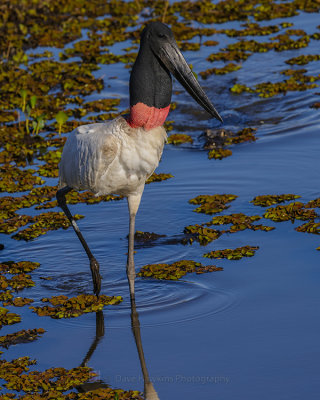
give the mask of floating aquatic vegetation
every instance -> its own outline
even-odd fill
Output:
[[[220,52],[211,54],[207,59],[208,61],[213,62],[219,61],[223,61],[227,62],[228,61],[234,61],[238,62],[247,60],[247,59],[251,54],[252,53],[236,50],[227,50],[229,51]]]
[[[220,43],[214,40],[208,40],[204,42],[203,41],[203,45],[208,46],[215,46],[219,44]]]
[[[37,362],[34,360],[30,360],[29,357],[23,357],[12,361],[0,360],[1,371],[0,376],[6,382],[4,385],[7,390],[22,391],[26,393],[30,393],[29,398],[35,399],[33,393],[38,394],[40,399],[42,394],[47,398],[57,399],[61,398],[61,393],[75,388],[79,385],[84,383],[96,375],[89,367],[79,367],[68,370],[64,368],[51,368],[42,372],[33,370],[34,371],[29,371],[29,366],[33,365]],[[8,399],[11,398],[15,398],[9,395]]]
[[[252,89],[244,84],[234,84],[230,89],[231,92],[233,93],[240,94],[244,92],[247,92],[252,93],[253,91]]]
[[[268,2],[263,2],[260,6],[259,1],[257,7],[254,8],[254,16],[257,21],[266,20],[277,18],[290,17],[290,16],[299,15],[296,9],[297,7],[294,2],[282,3],[284,2],[278,3],[272,1]]]
[[[222,75],[227,74],[238,70],[243,67],[239,64],[229,63],[224,66],[225,67],[217,68],[211,68],[199,73],[200,75],[203,79],[207,79],[208,77],[209,76],[213,74],[218,75]]]
[[[18,291],[27,288],[35,286],[35,284],[30,275],[24,273],[21,273],[14,275],[12,278],[7,280],[8,283],[11,288]]]
[[[15,213],[7,213],[5,214],[1,213],[3,218],[0,221],[0,233],[4,233],[9,234],[13,233],[21,227],[26,225],[31,222],[33,218],[27,215],[19,215]]]
[[[31,218],[32,224],[28,227],[20,231],[16,234],[11,237],[17,240],[23,240],[28,241],[36,238],[47,233],[47,232],[52,230],[56,230],[60,228],[67,229],[70,225],[69,221],[63,212],[46,212]],[[76,220],[78,220],[85,217],[83,215],[76,214],[72,217]]]
[[[232,233],[240,231],[247,229],[255,230],[270,231],[276,228],[269,226],[265,226],[260,224],[258,225],[252,223],[259,220],[263,217],[257,215],[249,216],[242,213],[237,213],[235,214],[217,216],[213,217],[212,220],[205,224],[206,226],[217,225],[226,225],[231,224],[230,228],[226,232]]]
[[[273,43],[267,42],[259,42],[253,39],[251,40],[247,40],[241,39],[241,40],[235,43],[230,44],[223,50],[233,52],[233,51],[240,52],[248,52],[252,53],[255,52],[261,53],[262,52],[266,52],[272,50],[274,46]]]
[[[239,260],[244,257],[251,257],[255,255],[256,250],[260,249],[259,248],[258,246],[244,246],[239,248],[231,249],[217,250],[209,252],[204,254],[203,257],[220,259],[225,258],[229,260]]]
[[[216,148],[218,149],[213,149],[208,152],[208,158],[211,159],[217,159],[222,160],[222,159],[232,155],[232,151],[230,149]]]
[[[66,195],[66,200],[68,204],[76,204],[80,203],[93,204],[97,204],[101,202],[104,202],[123,199],[123,196],[114,195],[110,195],[96,196],[89,191],[82,192],[72,191]],[[45,209],[52,208],[58,206],[57,202],[56,200],[50,201],[36,207],[36,209]],[[56,195],[57,187],[53,187],[54,191],[54,196]]]
[[[312,200],[305,204],[305,208],[319,208],[320,206],[320,196],[319,198]]]
[[[197,1],[193,2],[187,1],[180,2],[178,9],[175,2],[175,9],[180,11],[180,15],[187,20],[195,20],[199,22],[207,24],[214,23],[222,23],[237,20],[239,21],[246,20],[250,17],[254,17],[256,21],[269,20],[279,18],[291,17],[299,14],[300,10],[307,12],[317,12],[320,8],[317,2],[311,1],[296,0],[291,2],[276,2],[274,1],[262,2],[255,0],[250,0],[245,3],[233,0],[226,0],[215,3],[210,2],[212,1]],[[282,26],[290,26],[290,23],[283,23]]]
[[[202,225],[197,224],[193,225],[190,225],[184,228],[184,232],[187,236],[181,240],[183,244],[187,244],[187,243],[191,244],[195,241],[199,242],[201,246],[202,245],[205,246],[215,240],[219,238],[223,232],[219,230],[214,229],[205,227]]]
[[[63,295],[59,296],[54,296],[50,298],[44,298],[40,301],[45,302],[49,302],[51,305],[35,307],[29,307],[40,316],[49,316],[56,319],[62,318],[66,318],[77,317],[85,313],[94,312],[102,310],[105,305],[112,305],[119,304],[122,300],[122,296],[111,296],[101,295],[98,297],[94,295],[89,295],[81,294],[77,296],[69,298]]]
[[[10,290],[3,290],[5,289],[9,286],[6,278],[2,276],[1,275],[0,282],[0,287],[2,290],[0,293],[0,300],[1,302],[5,302],[5,301],[13,299],[12,291]]]
[[[27,195],[20,197],[15,197],[7,196],[2,198],[2,205],[0,213],[0,232],[9,234],[15,231],[21,227],[31,222],[36,222],[37,217],[33,217],[26,215],[21,215],[14,212],[17,210],[23,208],[27,208],[39,204],[46,202],[56,195],[56,187],[43,186],[43,187],[34,189]]]
[[[282,194],[280,195],[261,195],[254,197],[254,199],[250,202],[252,203],[256,206],[260,206],[264,207],[280,203],[287,201],[294,200],[299,198],[302,196],[291,194]]]
[[[256,132],[256,128],[251,128],[247,127],[237,132],[233,132],[229,130],[223,129],[214,129],[216,130],[207,129],[202,136],[206,140],[203,147],[210,150],[208,153],[208,158],[222,159],[231,155],[232,155],[232,151],[230,149],[226,149],[225,146],[247,142],[251,142],[256,140],[255,134]]]
[[[249,36],[262,36],[269,35],[273,33],[277,33],[279,31],[279,27],[277,25],[261,26],[259,24],[255,23],[246,23],[242,25],[245,29],[238,30],[234,29],[227,29],[220,31],[230,37]]]
[[[191,136],[186,134],[173,134],[169,136],[168,139],[167,143],[169,144],[178,145],[185,143],[193,143],[193,140]]]
[[[180,42],[180,47],[182,51],[199,51],[200,49],[200,43],[184,42]]]
[[[174,175],[162,173],[156,174],[158,173],[153,173],[148,179],[146,182],[146,184],[148,184],[154,182],[158,182],[163,181],[174,177],[172,176]]]
[[[61,159],[62,151],[62,149],[58,149],[56,150],[52,150],[47,152],[43,155],[38,157],[39,160],[43,160],[47,163],[39,167],[39,174],[46,177],[58,177],[58,165]]]
[[[0,364],[2,368],[0,370],[0,378],[5,380],[10,379],[13,375],[18,376],[25,372],[29,371],[29,366],[34,365],[36,364],[36,360],[32,360],[28,357],[24,356],[26,357],[20,357],[20,358],[9,361],[4,360],[0,360]]]
[[[27,191],[32,189],[36,185],[41,185],[45,182],[38,176],[33,175],[37,170],[29,169],[23,170],[19,168],[13,166],[9,164],[4,164],[6,165],[0,166],[0,173],[2,177],[0,184],[0,192],[5,192],[12,193],[22,191]]]
[[[209,266],[205,266],[200,263],[190,260],[181,260],[183,261],[178,261],[171,264],[150,264],[142,267],[137,275],[143,277],[151,277],[156,279],[165,280],[177,280],[184,276],[188,273],[194,273],[200,274],[208,272],[219,271],[223,270],[223,268],[214,266],[214,265]]]
[[[201,206],[193,210],[198,213],[213,214],[218,213],[230,207],[226,204],[236,199],[238,196],[230,194],[216,194],[214,195],[200,195],[194,198],[189,200],[189,203],[199,205]]]
[[[226,138],[225,144],[228,145],[237,144],[247,142],[256,141],[256,139],[255,134],[257,130],[256,128],[247,127]]]
[[[289,220],[293,221],[296,219],[306,220],[313,219],[317,217],[317,215],[313,209],[305,209],[304,204],[300,202],[296,202],[283,206],[278,206],[271,208],[267,209],[264,214],[264,218],[268,218],[276,222],[289,221]]]
[[[266,82],[255,85],[254,89],[250,88],[243,84],[236,84],[231,88],[231,92],[239,94],[243,92],[258,93],[260,97],[266,97],[264,98],[272,97],[279,94],[285,94],[289,91],[303,91],[315,88],[320,86],[312,82],[320,80],[320,74],[317,76],[307,76],[300,72],[296,70],[297,74],[290,76],[290,78],[281,82],[272,83],[270,82]]]
[[[0,287],[2,290],[5,289],[10,286],[12,289],[17,290],[21,290],[25,288],[31,287],[35,285],[30,276],[30,275],[22,273],[21,273],[14,275],[11,279],[7,278],[2,274],[0,276]],[[5,293],[7,294],[1,298],[2,301],[7,300],[11,300],[12,296],[10,292],[9,293]]]
[[[33,329],[23,330],[10,334],[8,334],[4,336],[0,336],[0,346],[6,348],[8,350],[9,346],[18,344],[23,343],[28,343],[36,340],[42,335],[45,333],[45,330],[41,328],[37,328],[39,329]]]
[[[0,329],[5,325],[11,325],[17,323],[19,323],[21,320],[21,316],[15,313],[13,313],[9,312],[9,310],[3,307],[0,307]],[[0,361],[1,363],[1,359]]]
[[[83,394],[77,395],[76,400],[112,400],[116,399],[121,400],[144,400],[139,391],[130,390],[126,391],[121,389],[101,388]]]
[[[135,242],[142,243],[147,242],[151,242],[156,240],[162,237],[164,237],[167,235],[162,235],[151,232],[147,232],[137,231],[136,230],[134,238]]]
[[[89,102],[83,104],[83,108],[84,108],[89,112],[99,112],[104,111],[102,112],[112,111],[116,111],[117,107],[120,103],[120,99],[102,99],[98,100]]]
[[[3,272],[13,274],[17,274],[31,272],[40,267],[40,263],[36,262],[26,261],[15,262],[11,261],[6,261],[8,262],[4,262],[0,263],[0,272]]]
[[[320,108],[320,102],[316,102],[309,107],[313,108],[318,109]]]
[[[296,231],[300,232],[304,232],[316,234],[320,234],[320,223],[315,223],[313,220],[295,228]]]
[[[295,40],[291,38],[289,34],[281,34],[271,39],[274,40],[278,39],[278,42],[273,42],[272,44],[272,48],[276,51],[280,52],[281,51],[293,50],[295,49],[307,47],[309,43],[310,39],[308,35],[305,35]]]
[[[285,61],[287,64],[294,65],[305,65],[309,63],[309,62],[316,61],[320,60],[320,55],[301,55],[296,57],[295,57]]]
[[[34,300],[29,298],[16,297],[11,300],[8,300],[3,302],[3,306],[9,306],[22,307],[26,305],[28,305],[34,302]]]

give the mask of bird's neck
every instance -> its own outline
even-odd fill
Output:
[[[143,128],[147,131],[156,127],[163,125],[169,112],[171,100],[172,88],[172,81],[170,73],[153,53],[147,44],[141,46],[139,53],[133,67],[130,79],[130,113],[127,119],[128,124],[134,128]]]

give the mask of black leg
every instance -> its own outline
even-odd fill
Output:
[[[59,205],[66,215],[71,224],[81,243],[86,252],[90,262],[90,267],[92,275],[94,289],[94,293],[98,296],[100,292],[101,288],[101,277],[99,271],[99,265],[97,261],[92,254],[84,238],[81,233],[79,228],[72,216],[68,207],[67,207],[65,195],[73,189],[67,186],[57,191],[56,196]]]

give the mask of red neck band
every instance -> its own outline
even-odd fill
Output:
[[[164,108],[160,108],[150,107],[140,102],[130,108],[130,114],[127,120],[128,124],[133,128],[137,128],[142,127],[147,131],[157,127],[163,125],[166,119],[170,109],[170,105]]]

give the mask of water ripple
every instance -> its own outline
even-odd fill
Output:
[[[136,303],[140,319],[141,326],[147,327],[186,322],[205,317],[214,314],[224,312],[237,304],[238,299],[235,293],[227,289],[206,286],[205,284],[193,281],[182,281],[170,282],[172,281],[141,280],[137,279],[136,284]],[[105,311],[105,319],[107,328],[127,328],[130,324],[130,302],[128,292],[128,284],[126,280],[121,280],[112,283],[112,288],[106,287],[106,293],[115,292],[123,297],[123,301],[120,305],[108,307]],[[94,327],[94,320],[78,318],[76,319],[64,320],[60,323],[74,326],[78,326],[82,328]]]

